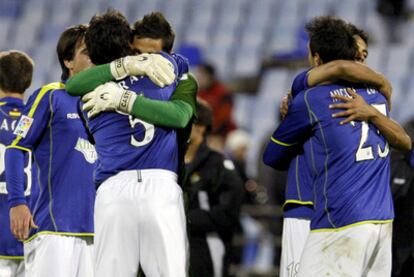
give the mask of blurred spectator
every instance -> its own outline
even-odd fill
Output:
[[[205,63],[200,65],[197,70],[197,77],[199,84],[199,89],[198,96],[208,102],[212,109],[213,113],[213,124],[211,134],[211,140],[216,147],[216,149],[222,149],[224,143],[224,139],[230,131],[235,129],[236,126],[232,119],[233,101],[232,93],[230,91],[224,84],[219,81],[215,73],[214,67],[209,64]]]
[[[401,42],[402,37],[401,36],[401,26],[405,16],[406,16],[406,0],[378,0],[377,10],[382,16],[385,24],[388,37],[388,42],[392,43],[396,43]]]
[[[403,153],[393,150],[391,153],[391,186],[393,195],[395,210],[395,214],[393,234],[393,251],[392,255],[393,259],[392,274],[393,277],[403,277],[414,276],[414,169],[409,165],[410,153]],[[414,119],[404,125],[405,129],[412,139],[414,139]]]
[[[273,132],[272,132],[261,142],[260,153],[259,151],[257,166],[258,164],[258,183],[264,186],[268,192],[269,198],[268,203],[270,204],[282,206],[285,201],[285,188],[287,181],[287,171],[279,171],[272,168],[266,165],[262,161],[262,157],[265,149],[268,143],[269,139]]]
[[[236,129],[228,133],[225,143],[225,147],[224,148],[225,152],[231,159],[235,165],[236,169],[241,177],[243,182],[246,194],[244,203],[249,204],[268,204],[269,196],[266,187],[258,183],[254,179],[247,175],[246,170],[246,164],[247,154],[250,144],[251,139],[250,134],[245,131],[240,129]]]
[[[212,117],[212,111],[205,102],[197,101],[197,107],[198,119],[193,125],[188,149],[185,157],[188,180],[187,190],[189,205],[188,209],[190,256],[190,269],[193,276],[202,277],[210,277],[229,276],[228,270],[232,259],[232,239],[235,232],[240,229],[239,215],[243,196],[243,185],[232,161],[226,159],[222,154],[211,149],[207,145],[205,139],[211,129]]]
[[[225,143],[225,152],[227,153],[234,163],[236,168],[242,179],[245,183],[248,179],[246,172],[246,158],[248,149],[250,145],[250,135],[246,131],[239,129],[232,131],[228,133]]]

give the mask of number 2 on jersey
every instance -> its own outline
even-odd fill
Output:
[[[365,122],[361,122],[361,137],[356,155],[356,160],[357,162],[374,159],[374,154],[372,145],[365,147],[364,146],[364,145],[368,139],[369,129],[369,125],[368,123],[364,121]],[[389,147],[388,142],[386,142],[384,150],[381,149],[380,145],[377,145],[377,152],[379,157],[384,158],[388,155],[389,151]],[[380,112],[385,115],[386,115],[386,104],[382,104],[378,105],[374,104],[372,106],[375,108]]]

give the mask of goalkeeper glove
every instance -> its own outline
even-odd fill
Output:
[[[112,111],[116,110],[124,113],[129,114],[132,109],[134,103],[137,96],[135,93],[124,89],[116,83],[112,82],[108,82],[108,83],[101,85],[91,92],[83,96],[81,100],[85,103],[82,108],[83,111],[87,111],[88,118],[92,118],[96,116],[100,113],[106,111]]]
[[[128,56],[115,60],[110,63],[110,67],[112,75],[116,80],[120,80],[125,78],[128,76],[148,76],[154,84],[160,87],[164,87],[173,83],[175,79],[174,66],[170,61],[159,54],[142,54],[135,56]]]

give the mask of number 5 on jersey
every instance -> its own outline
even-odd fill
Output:
[[[155,126],[142,120],[129,116],[129,118],[130,124],[132,128],[135,128],[137,124],[143,126],[145,130],[144,137],[141,141],[137,140],[134,136],[135,135],[131,135],[130,144],[136,147],[138,147],[143,146],[150,143],[154,137],[155,131]]]

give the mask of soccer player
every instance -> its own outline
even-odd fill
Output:
[[[283,206],[284,210],[284,221],[282,239],[282,251],[280,267],[280,274],[282,277],[291,275],[297,273],[299,266],[299,261],[308,235],[310,230],[310,220],[313,214],[313,202],[312,179],[311,169],[307,165],[303,154],[299,154],[292,160],[288,170],[288,181],[286,185],[286,200]],[[378,88],[387,98],[390,103],[391,99],[391,86],[387,79],[382,75],[359,63],[343,60],[337,60],[306,70],[298,75],[293,82],[290,96],[283,99],[280,110],[283,118],[288,110],[288,102],[290,97],[294,97],[301,91],[322,83],[331,83],[341,79],[351,82],[358,83],[366,83]],[[356,42],[358,47],[357,55],[355,60],[364,63],[368,54],[368,36],[363,30],[359,29],[352,24],[348,23],[348,27]],[[402,128],[396,128],[396,135],[403,138],[406,132],[401,132]],[[363,102],[358,102],[358,108],[362,108],[366,107]],[[385,119],[383,122],[388,123],[390,119]],[[395,145],[391,139],[390,144]]]
[[[161,13],[156,12],[145,15],[143,19],[134,23],[133,34],[134,38],[133,49],[139,53],[158,53],[162,51],[172,54],[179,67],[179,83],[169,101],[159,101],[143,97],[137,97],[133,103],[131,110],[125,112],[136,118],[138,118],[152,124],[172,128],[176,128],[179,151],[180,168],[179,173],[179,184],[183,184],[184,170],[184,154],[192,126],[191,122],[194,118],[196,113],[195,108],[196,96],[198,89],[197,82],[194,76],[188,72],[188,65],[185,58],[177,54],[171,53],[175,36],[170,24]],[[128,56],[119,60],[114,61],[109,64],[99,65],[84,71],[68,80],[66,88],[69,94],[76,96],[82,96],[104,83],[129,76],[140,75],[143,70],[136,70],[145,67],[150,68],[155,66],[141,60],[141,56]],[[102,97],[95,91],[84,98],[89,99],[84,106],[85,110],[91,109],[89,114],[94,117],[101,112],[116,110],[119,106],[120,96],[123,91],[119,86],[113,90],[107,91],[111,97]],[[156,76],[169,76],[168,68],[162,61],[162,55],[150,55],[150,57],[161,57],[161,59],[155,59],[154,64],[161,63],[153,70],[147,70],[146,76],[160,71]],[[120,75],[118,71],[114,70],[115,64],[123,64],[126,71]],[[169,84],[169,80],[165,79],[162,85]]]
[[[88,277],[93,276],[92,258],[93,254],[93,213],[95,194],[93,179],[93,171],[97,157],[93,145],[89,142],[87,133],[79,114],[79,99],[71,97],[65,92],[64,80],[91,66],[84,42],[84,37],[87,27],[82,24],[67,29],[61,34],[57,46],[57,54],[62,70],[62,81],[46,85],[35,91],[28,100],[16,129],[13,141],[6,149],[6,177],[9,190],[11,222],[18,223],[12,229],[16,237],[24,241],[24,248],[26,275],[32,277],[60,277],[71,276]],[[24,181],[24,154],[31,150],[38,171],[39,189],[35,202],[29,211],[26,203],[22,203],[23,195],[20,189]],[[27,222],[32,222],[30,235]]]
[[[158,87],[147,78],[130,77],[122,81],[122,87],[126,90],[121,94],[122,101],[117,112],[103,113],[93,118],[88,119],[88,126],[95,140],[95,144],[99,158],[95,179],[98,186],[95,208],[95,255],[95,276],[136,276],[140,265],[147,277],[158,276],[187,276],[187,252],[186,227],[181,189],[177,183],[178,151],[175,129],[163,128],[132,117],[125,113],[133,103],[130,99],[138,93],[150,98],[164,101],[170,98],[175,88],[175,83],[162,89]],[[86,37],[86,43],[92,62],[99,65],[130,54],[129,40],[131,33],[128,22],[123,15],[111,9],[107,13],[92,18]],[[170,56],[163,54],[174,66],[177,73],[177,66]],[[111,88],[107,84],[105,88]]]
[[[391,228],[390,221],[393,217],[392,206],[388,183],[389,174],[388,167],[388,145],[373,125],[362,122],[353,122],[353,124],[340,125],[338,120],[332,117],[328,106],[335,100],[331,95],[339,94],[351,97],[342,85],[325,85],[302,92],[294,99],[286,118],[275,132],[264,156],[265,162],[277,168],[284,167],[291,155],[295,155],[294,146],[297,142],[306,141],[304,148],[307,161],[314,175],[315,209],[311,224],[312,233],[310,234],[302,257],[299,276],[312,276],[339,275],[347,273],[351,276],[360,276],[367,272],[368,266],[362,257],[372,257],[373,267],[377,267],[382,257],[386,261],[390,254],[390,239],[386,240]],[[353,59],[352,50],[355,46],[351,34],[347,32],[345,23],[332,18],[317,18],[307,26],[311,36],[310,48],[314,62],[320,64],[335,59]],[[375,89],[362,89],[355,85],[361,95],[371,103],[376,103],[385,113],[386,103],[385,99]],[[386,262],[385,269],[374,276],[389,276]],[[377,240],[372,234],[376,232],[383,236],[385,240]],[[361,209],[358,203],[364,203],[374,209]],[[374,249],[367,246],[378,243],[379,248]],[[335,38],[333,45],[328,39]],[[390,131],[379,128],[382,133]],[[345,236],[350,239],[341,239]]]
[[[23,244],[16,239],[11,232],[9,217],[8,196],[6,185],[4,162],[4,158],[6,146],[10,144],[12,140],[13,132],[23,108],[23,95],[25,91],[31,84],[34,64],[32,60],[27,54],[14,50],[9,51],[0,52],[0,123],[0,156],[1,162],[0,171],[0,222],[2,222],[0,230],[0,276],[9,277],[20,277],[24,276],[23,248]],[[19,188],[22,194],[22,199],[9,199],[12,201],[21,201],[25,203],[29,201],[30,189],[34,181],[31,172],[31,164],[32,162],[30,154],[24,156],[24,165],[25,169],[23,186]],[[28,220],[27,224],[31,224]]]

